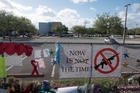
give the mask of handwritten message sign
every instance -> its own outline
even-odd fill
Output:
[[[91,55],[91,47],[90,45],[78,44],[80,45],[76,44],[63,44],[61,45],[60,54],[60,78],[83,78],[88,77],[90,76],[90,72],[91,58],[90,59]]]

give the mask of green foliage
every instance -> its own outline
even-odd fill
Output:
[[[94,85],[95,84],[100,84],[104,86],[106,88],[111,88],[112,85],[114,81],[114,79],[104,78],[97,78],[92,81]]]
[[[32,32],[32,34],[37,33],[37,29],[35,27],[31,22],[30,20],[24,17],[19,17],[15,16],[12,14],[4,11],[0,11],[0,31],[1,31],[3,36],[8,35],[10,34],[10,36],[12,32],[15,31],[21,35],[22,34],[23,35],[27,34],[31,34]]]
[[[88,83],[89,82],[88,79],[64,79],[62,80],[54,80],[54,81],[56,84],[61,86],[62,87],[71,86],[75,85],[73,86],[82,86]],[[116,83],[115,79],[103,78],[94,78],[91,82],[91,84],[100,84],[104,86],[106,88],[111,88],[109,87],[114,86],[112,85],[115,81]]]
[[[107,13],[102,14],[104,15],[99,15],[97,16],[97,20],[95,22],[94,26],[96,30],[97,30],[99,34],[122,34],[123,30],[123,26],[121,20],[118,16],[112,16]]]
[[[75,26],[71,28],[71,32],[77,35],[78,35],[78,38],[80,34],[81,35],[88,33],[86,28],[83,26]]]
[[[140,35],[140,28],[136,28],[136,34]]]
[[[96,34],[96,30],[93,28],[87,28],[87,34]]]
[[[129,29],[127,32],[128,35],[140,35],[140,28],[136,28],[132,29]]]
[[[140,87],[140,75],[137,79],[137,81]]]
[[[24,35],[30,33],[36,33],[37,31],[37,30],[34,26],[29,19],[22,17],[20,18],[18,23],[21,23],[17,25],[17,28],[19,29],[17,29],[20,34]]]
[[[1,11],[0,14],[0,30],[3,34],[7,29],[6,26],[7,22],[6,13],[5,11]]]
[[[56,84],[62,86],[60,87],[73,86],[82,86],[89,81],[87,80],[89,79],[64,79],[62,80],[54,80],[54,81]],[[85,80],[86,80],[86,81],[85,82]]]
[[[55,26],[52,30],[53,33],[58,34],[67,34],[68,30],[68,29],[65,25],[59,24]]]
[[[135,29],[129,29],[127,32],[128,35],[134,35],[136,31]]]

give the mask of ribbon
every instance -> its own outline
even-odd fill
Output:
[[[56,54],[56,60],[59,65],[60,62],[60,51],[61,45],[59,44],[57,45]]]
[[[124,58],[129,58],[129,57],[128,53],[124,53],[123,56],[124,54]]]
[[[34,74],[35,72],[38,77],[39,75],[37,67],[36,62],[35,60],[31,60],[31,63],[34,69],[33,70],[31,75],[33,76]]]

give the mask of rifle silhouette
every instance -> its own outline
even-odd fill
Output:
[[[103,58],[101,62],[99,63],[101,64],[96,65],[94,68],[97,70],[99,67],[100,65],[102,69],[105,67],[103,66],[108,64],[106,62]],[[114,55],[107,59],[108,60],[110,64],[112,64],[111,60],[115,60],[113,59],[119,54],[115,55]]]

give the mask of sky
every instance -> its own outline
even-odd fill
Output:
[[[116,15],[122,19],[123,25],[126,11],[126,9],[125,5],[129,3],[132,5],[128,6],[127,26],[129,28],[133,28],[140,27],[140,0],[0,0],[0,10],[4,10],[13,14],[17,16],[22,16],[27,18],[31,20],[34,25],[38,28],[39,28],[38,25],[39,22],[62,22],[62,24],[66,25],[69,29],[74,26],[76,25],[80,25],[88,27],[93,27],[94,24],[97,18],[97,15],[101,15],[106,12],[107,13],[108,13],[111,15]]]

